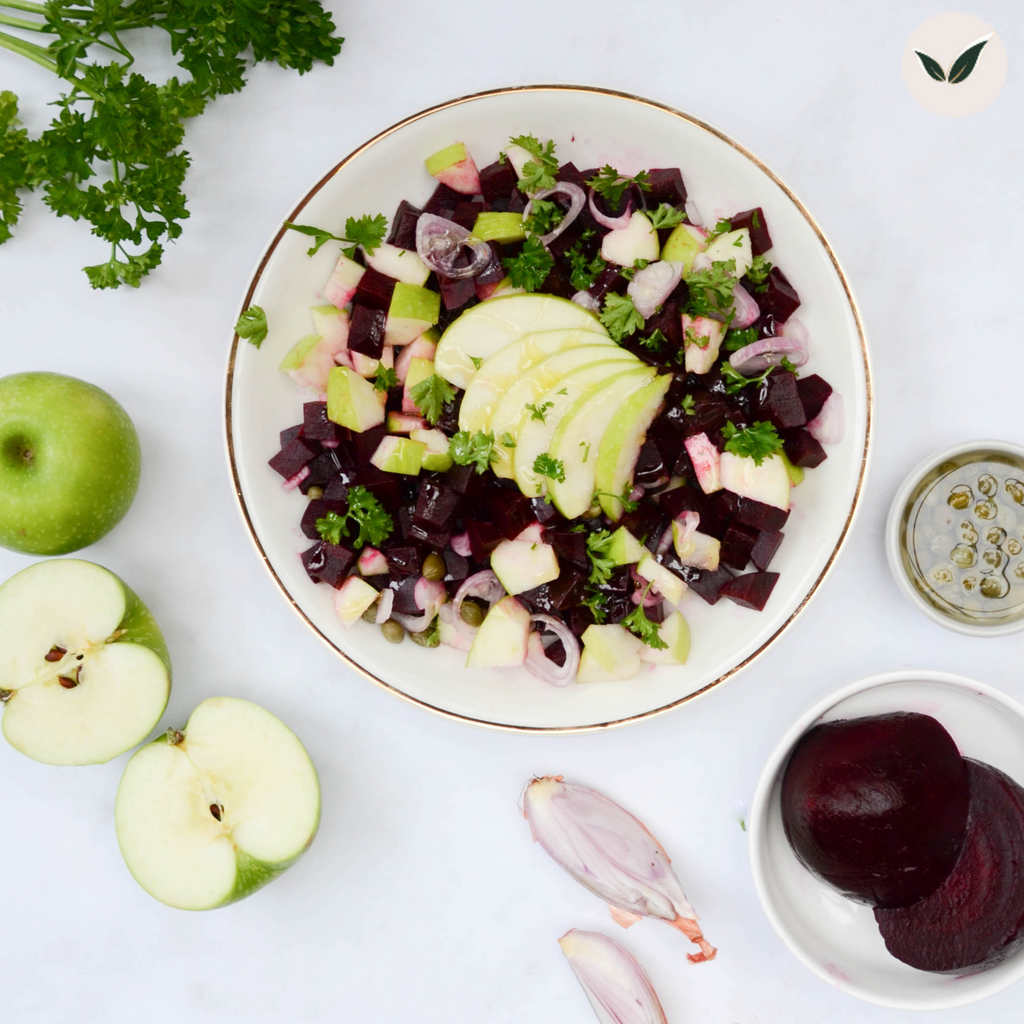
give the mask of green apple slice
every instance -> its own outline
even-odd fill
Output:
[[[620,408],[634,393],[648,384],[654,374],[653,368],[644,366],[612,378],[606,386],[589,395],[583,396],[563,415],[549,447],[548,454],[561,464],[564,476],[561,481],[553,479],[547,481],[549,495],[564,517],[574,518],[588,509],[593,500],[599,451],[606,430]]]
[[[602,345],[606,347],[616,346],[610,337],[590,330],[578,329],[534,332],[508,345],[486,360],[474,374],[464,394],[459,413],[459,428],[474,433],[480,430],[486,430],[495,404],[502,398],[508,388],[528,369],[549,355],[583,346]]]
[[[655,649],[645,644],[639,652],[639,657],[642,662],[654,664],[684,664],[687,660],[690,650],[691,643],[689,626],[685,618],[677,611],[672,611],[659,626],[659,638],[667,644],[666,648]]]
[[[240,699],[221,697],[200,702],[183,730],[174,730],[138,751],[127,764],[117,794],[115,812],[117,839],[126,864],[138,883],[155,898],[175,908],[194,910],[211,909],[244,898],[280,874],[309,847],[317,831],[320,815],[320,787],[315,769],[299,739],[281,721],[257,705]]]
[[[664,396],[672,382],[672,375],[662,375],[633,395],[617,409],[602,437],[596,466],[595,483],[602,509],[612,520],[618,520],[624,511],[623,504],[617,496],[631,488],[634,469],[648,429],[663,406]]]
[[[12,746],[37,761],[58,765],[104,763],[140,743],[156,725],[166,705],[170,689],[170,660],[160,630],[142,601],[115,574],[90,562],[74,559],[39,562],[13,576],[0,589],[0,700],[4,700],[3,733]]]
[[[610,383],[613,379],[644,365],[638,358],[621,358],[632,355],[623,349],[613,357],[594,362],[567,373],[556,381],[532,403],[533,409],[527,409],[519,402],[520,418],[513,431],[516,447],[511,450],[511,462],[517,485],[525,495],[532,497],[541,495],[548,478],[536,473],[533,468],[537,456],[547,452],[563,416],[587,397]],[[584,456],[586,460],[598,458],[595,445],[593,453],[586,452]]]
[[[436,352],[436,373],[462,389],[467,387],[477,368],[474,359],[486,360],[507,345],[530,333],[560,329],[581,329],[607,335],[605,328],[593,314],[569,300],[541,293],[502,296],[490,299],[469,309],[451,324],[442,336]]]

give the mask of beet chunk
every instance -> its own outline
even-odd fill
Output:
[[[759,571],[738,576],[721,587],[719,595],[729,598],[741,606],[757,611],[761,611],[767,602],[779,577],[779,573],[765,572]]]
[[[411,575],[419,576],[423,559],[423,555],[419,546],[415,544],[395,544],[388,547],[384,552],[388,562],[389,572],[393,577],[400,578]]]
[[[768,229],[766,220],[762,209],[758,207],[735,214],[729,219],[734,230],[747,228],[750,236],[752,252],[754,256],[762,255],[772,248],[773,243]]]
[[[268,465],[286,479],[291,479],[314,458],[321,448],[318,444],[308,442],[300,437],[296,437],[287,444],[274,456],[270,459]]]
[[[383,353],[384,337],[387,314],[381,310],[362,305],[353,305],[348,340],[348,345],[351,350],[375,359],[380,359]]]
[[[584,599],[586,588],[586,576],[565,565],[557,579],[520,593],[517,597],[533,614],[555,614],[579,604]]]
[[[471,566],[468,558],[458,554],[449,546],[444,549],[443,553],[446,569],[444,580],[445,584],[452,583],[459,584],[470,575]]]
[[[781,790],[781,808],[785,832],[795,854],[812,871],[852,899],[883,907],[906,907],[934,892],[952,870],[963,848],[968,819],[969,787],[968,772],[952,738],[935,718],[922,714],[899,712],[814,725],[796,744],[785,769]]]
[[[363,306],[386,313],[389,307],[397,280],[377,271],[372,267],[368,267],[360,279],[353,300],[354,305]],[[349,347],[352,347],[350,339]]]
[[[808,422],[817,417],[827,399],[833,392],[832,386],[817,374],[800,378],[797,382],[797,390],[804,408],[806,418]]]
[[[415,589],[420,577],[416,575],[409,575],[399,580],[393,580],[389,586],[394,592],[393,612],[399,614],[417,616],[423,613],[415,601]]]
[[[472,231],[479,213],[487,210],[486,204],[482,202],[462,199],[455,208],[450,219],[455,223],[468,230]]]
[[[659,481],[666,473],[666,468],[658,447],[653,440],[647,439],[641,447],[634,470],[634,482],[639,485],[645,485],[650,486]]]
[[[763,530],[758,534],[758,538],[751,552],[751,560],[758,569],[763,571],[767,569],[785,536],[782,532],[769,530]]]
[[[598,275],[588,292],[592,297],[603,303],[605,296],[610,292],[623,293],[628,286],[628,281],[619,274],[619,267],[609,266]]]
[[[340,466],[333,451],[327,450],[313,459],[308,465],[309,473],[299,484],[299,489],[306,494],[311,486],[325,487],[340,473]]]
[[[757,416],[767,418],[779,429],[792,428],[802,426],[807,422],[804,408],[797,389],[797,381],[794,373],[778,372],[770,375],[765,382],[760,393],[760,399]]]
[[[721,541],[720,561],[733,569],[741,570],[745,569],[751,557],[751,553],[758,538],[758,531],[733,521],[726,530]]]
[[[307,573],[313,582],[325,582],[336,588],[340,587],[356,560],[355,552],[342,545],[333,545],[320,541],[302,553],[301,557]]]
[[[788,520],[789,512],[767,504],[742,496],[738,501],[736,509],[736,520],[740,523],[758,530],[781,530]]]
[[[821,444],[805,429],[798,429],[784,431],[782,435],[784,451],[793,465],[808,468],[814,468],[821,464],[828,457]]]
[[[436,530],[442,530],[449,525],[461,499],[459,492],[433,480],[425,479],[421,485],[415,508],[415,520]]]
[[[300,436],[303,429],[303,424],[299,424],[280,431],[279,436],[279,444],[282,449],[286,447],[291,441]]]
[[[504,539],[500,530],[491,522],[482,521],[466,520],[464,525],[468,536],[472,556],[475,561],[482,562],[486,560],[497,545]]]
[[[513,166],[507,159],[505,162],[497,161],[481,169],[479,173],[482,195],[486,201],[506,200],[511,192],[516,187],[517,179]]]
[[[476,287],[474,278],[448,278],[442,275],[437,274],[441,296],[446,310],[459,309],[472,299],[476,299]]]
[[[685,204],[687,197],[687,191],[679,168],[661,168],[648,170],[648,181],[651,190],[646,194],[650,206],[656,206],[663,202],[673,206]]]
[[[423,212],[433,214],[450,219],[458,203],[462,201],[464,196],[440,182],[423,208]]]
[[[735,578],[729,570],[722,566],[715,570],[704,570],[682,565],[672,550],[658,558],[659,562],[686,582],[689,588],[711,606],[720,600],[722,587]]]
[[[1024,791],[1014,780],[990,766],[965,758],[969,789],[969,808],[965,839],[956,864],[934,892],[912,905],[894,909],[875,909],[875,917],[887,948],[894,957],[920,970],[944,973],[974,973],[1002,962],[1024,944]]]
[[[780,323],[787,321],[800,305],[800,298],[781,270],[774,266],[766,279],[766,287],[764,292],[756,292],[755,297],[763,318],[767,318]]]
[[[585,572],[590,572],[590,565],[587,553],[586,538],[588,534],[581,532],[573,532],[567,529],[552,529],[546,531],[544,538],[546,542],[552,545],[561,564],[568,563]]]
[[[416,223],[422,211],[403,199],[399,205],[393,218],[391,230],[386,240],[388,243],[404,249],[415,251],[416,247],[415,241]]]
[[[304,421],[301,429],[304,437],[321,441],[335,441],[341,438],[340,427],[327,418],[327,407],[325,402],[315,401],[304,403],[303,408]]]

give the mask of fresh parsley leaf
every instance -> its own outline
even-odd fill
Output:
[[[336,545],[341,543],[341,537],[350,537],[349,519],[353,520],[358,530],[353,546],[358,549],[368,543],[377,547],[392,533],[394,527],[393,520],[374,495],[361,485],[350,487],[347,495],[348,509],[344,516],[332,511],[315,521],[315,527],[322,540],[329,544]]]
[[[602,624],[606,622],[607,617],[607,613],[604,607],[605,600],[603,594],[599,591],[589,591],[580,603],[590,609],[596,624]]]
[[[721,433],[725,439],[725,450],[742,457],[752,458],[757,466],[761,465],[766,458],[772,457],[783,448],[783,443],[772,423],[764,421],[757,421],[742,431],[738,430],[731,421],[727,422]]]
[[[310,225],[296,224],[286,220],[283,227],[308,236],[314,239],[314,243],[307,251],[308,256],[314,256],[324,244],[332,239],[345,242],[351,241],[343,236],[338,236],[326,230]]]
[[[734,274],[736,267],[735,259],[724,261],[714,261],[710,268],[694,272],[686,279],[690,293],[687,309],[693,314],[706,316],[719,313],[731,305],[736,281]]]
[[[546,411],[553,406],[553,402],[549,401],[544,403],[538,407],[535,403],[526,403],[525,408],[531,411],[531,419],[545,422]]]
[[[570,248],[566,254],[570,262],[570,281],[573,287],[580,291],[590,288],[599,274],[608,266],[600,255],[595,255],[592,259],[588,260],[581,247],[581,243],[577,242]]]
[[[580,441],[579,444],[580,447],[584,448],[584,453],[582,461],[584,465],[588,460],[589,456],[591,447],[591,443],[586,441]]]
[[[606,492],[595,490],[592,500],[595,503],[602,495],[614,498],[621,502],[625,510],[629,512],[635,511],[638,506],[638,502],[629,498],[630,488],[627,486],[622,495],[617,495]]]
[[[714,227],[709,233],[706,241],[709,243],[718,237],[732,230],[731,220],[723,218],[718,221]]]
[[[657,327],[650,335],[639,340],[640,345],[656,353],[660,353],[669,340]]]
[[[449,446],[449,453],[456,464],[461,465],[474,465],[477,473],[482,474],[488,469],[494,446],[494,434],[478,431],[472,435],[467,431],[462,430],[458,432],[451,438]]]
[[[530,234],[540,236],[547,234],[564,219],[565,213],[557,203],[547,200],[534,199],[531,204],[529,216],[523,222],[524,229]]]
[[[597,587],[607,582],[615,565],[609,554],[613,534],[606,530],[599,530],[590,533],[586,540],[587,554],[591,564],[591,570],[588,582],[590,586]]]
[[[561,483],[565,481],[565,475],[564,466],[561,460],[554,459],[546,453],[542,453],[537,456],[533,465],[533,471],[539,475],[546,476],[556,481]]]
[[[437,423],[441,416],[445,405],[453,401],[455,397],[455,388],[447,381],[435,373],[413,386],[409,391],[409,396],[423,417],[433,425]]]
[[[626,189],[631,185],[637,185],[641,190],[650,191],[649,176],[645,170],[632,177],[625,177],[609,165],[605,165],[594,177],[586,181],[586,185],[592,188],[604,198],[611,209],[616,210]]]
[[[647,216],[654,228],[658,229],[675,227],[682,222],[686,213],[667,203],[661,203],[655,210],[647,212]]]
[[[346,518],[331,510],[326,516],[318,518],[315,522],[315,528],[324,542],[334,545],[340,544],[342,535],[348,536],[348,530],[346,524]]]
[[[258,349],[267,336],[268,328],[265,311],[259,306],[254,305],[249,307],[241,313],[235,325],[235,332],[240,337],[247,340]]]
[[[787,356],[782,356],[780,367],[787,372],[792,373],[795,377],[799,377],[799,372],[797,367]]]
[[[601,322],[607,329],[613,340],[618,343],[644,326],[644,319],[634,306],[632,299],[629,295],[619,295],[610,291],[606,296],[604,306],[599,318]]]
[[[373,384],[374,390],[385,392],[394,387],[398,384],[397,372],[392,368],[380,365],[375,373]]]
[[[511,449],[516,447],[516,441],[510,433],[504,432],[501,436],[501,443],[503,447]]]
[[[726,389],[727,395],[736,393],[746,386],[754,384],[762,384],[774,369],[774,367],[769,367],[761,374],[748,378],[736,371],[728,360],[721,362],[721,370],[723,377],[727,384]]]
[[[387,228],[387,220],[381,213],[374,216],[365,215],[357,219],[351,217],[347,218],[345,227],[346,239],[352,243],[352,248],[343,251],[350,258],[354,258],[356,247],[361,246],[368,255],[372,255],[375,250],[384,240]]]
[[[736,351],[749,345],[757,341],[758,332],[755,327],[729,331],[723,341],[722,348],[728,351]]]
[[[554,265],[554,259],[537,237],[531,236],[526,241],[520,254],[515,257],[502,259],[502,264],[506,268],[513,287],[522,288],[528,292],[533,292],[541,287]]]
[[[530,134],[510,138],[510,144],[518,146],[528,152],[534,158],[523,165],[522,176],[517,182],[518,188],[525,193],[533,193],[554,187],[559,164],[554,152],[554,142],[550,139],[542,145],[538,139]]]
[[[681,406],[686,415],[695,415],[695,407],[694,409],[695,402],[693,394],[686,394],[682,400]]]
[[[473,363],[475,368],[479,369],[482,364],[482,358],[478,357],[470,356],[469,358]]]
[[[651,621],[647,616],[641,600],[633,612],[623,618],[620,624],[631,631],[647,645],[654,649],[667,649],[668,645],[660,636],[660,625]],[[650,582],[642,595],[646,597],[652,585]]]
[[[650,261],[645,259],[636,259],[632,267],[624,268],[620,269],[619,274],[627,280],[632,281],[637,271],[645,268],[649,265]]]
[[[751,266],[747,271],[746,275],[755,285],[759,286],[764,285],[770,272],[773,268],[773,264],[762,255],[754,256]],[[756,290],[760,291],[766,289],[758,288]]]

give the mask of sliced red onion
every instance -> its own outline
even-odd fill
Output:
[[[546,656],[540,633],[531,633],[525,665],[532,674],[554,686],[563,686],[575,680],[578,671],[581,654],[578,640],[561,619],[543,614],[536,614],[531,617],[531,622],[541,624],[544,630],[554,633],[561,642],[565,653],[564,665],[560,666]]]
[[[601,311],[601,302],[586,290],[581,290],[573,295],[571,301],[596,314]]]
[[[601,212],[596,206],[594,189],[589,190],[589,208],[592,215],[599,224],[611,230],[615,230],[628,227],[632,214],[632,200],[627,201],[627,205],[625,211],[617,217],[611,217]]]
[[[479,598],[492,605],[507,594],[494,572],[490,570],[485,570],[468,577],[460,586],[456,593],[452,603],[453,622],[457,630],[468,636],[474,635],[478,627],[471,626],[463,620],[461,613],[463,600],[468,597]]]
[[[704,937],[696,914],[685,895],[663,847],[642,823],[618,804],[591,788],[566,783],[559,777],[533,778],[524,792],[523,811],[534,838],[563,869],[601,899],[627,914],[653,917],[671,925],[700,947],[700,952],[687,954],[692,963],[713,959],[717,952]]]
[[[559,939],[559,943],[601,1024],[668,1024],[664,1012],[647,974],[632,956],[610,938],[595,932],[572,929]]]
[[[704,222],[698,208],[692,199],[688,199],[685,203],[685,210],[690,223],[697,227],[704,227]]]
[[[548,233],[539,237],[541,243],[547,246],[571,225],[578,216],[586,202],[586,195],[581,187],[575,184],[567,182],[559,182],[552,188],[543,190],[534,194],[523,210],[522,217],[524,221],[529,217],[534,201],[545,199],[554,194],[564,194],[570,199],[570,207],[560,222]]]
[[[655,555],[661,555],[665,553],[672,547],[673,541],[673,531],[670,524],[663,533],[656,546]]]
[[[393,610],[394,599],[395,595],[393,590],[386,588],[381,591],[374,622],[377,624],[381,624],[390,618]]]
[[[754,324],[760,317],[760,310],[757,303],[741,284],[737,283],[734,287],[732,300],[735,313],[731,326],[734,329],[744,329]]]
[[[470,231],[452,221],[434,214],[424,213],[418,217],[416,229],[416,254],[434,271],[450,279],[458,279],[476,276],[484,270],[491,260],[492,252],[490,246],[482,242],[469,244]],[[456,265],[465,246],[471,250],[472,256],[468,264],[464,266]]]
[[[639,605],[642,600],[645,609],[653,607],[663,601],[663,596],[657,588],[657,584],[643,578],[639,574],[635,565],[630,566],[630,576],[634,583],[635,589],[632,595],[632,601],[634,605]]]
[[[808,356],[804,342],[795,338],[781,337],[777,335],[756,341],[734,352],[729,361],[731,366],[738,372],[747,377],[762,373],[770,367],[780,366],[785,357],[795,366],[801,366],[807,362]]]
[[[645,320],[651,317],[664,302],[678,284],[682,275],[683,263],[679,261],[670,261],[664,260],[651,263],[645,268],[637,270],[627,288],[628,295],[632,298],[634,307]]]
[[[310,475],[310,470],[308,466],[305,466],[291,477],[285,480],[282,484],[283,489],[287,491],[293,490]]]
[[[451,547],[456,554],[466,558],[471,557],[471,545],[468,531],[452,536],[450,540]]]
[[[788,321],[775,325],[775,335],[781,336],[801,341],[806,345],[809,341],[809,335],[806,326],[799,319],[791,317]]]
[[[425,577],[420,577],[415,586],[413,595],[416,606],[423,610],[424,615],[416,616],[395,613],[391,616],[399,622],[410,632],[421,632],[428,628],[441,607],[445,602],[447,594],[443,582],[430,580]]]
[[[826,400],[818,415],[807,424],[806,428],[820,444],[836,444],[841,442],[845,434],[845,426],[844,403],[841,395],[833,391]]]

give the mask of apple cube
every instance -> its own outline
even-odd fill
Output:
[[[751,267],[753,259],[752,249],[749,230],[745,227],[737,230],[727,232],[715,238],[707,247],[705,251],[708,259],[712,262],[735,260],[735,269],[733,273],[737,280],[743,277]]]
[[[379,596],[376,589],[359,576],[349,576],[334,593],[334,606],[339,618],[344,626],[348,628],[361,617]]]
[[[383,575],[389,573],[389,568],[386,556],[380,551],[372,547],[365,546],[357,559],[357,571],[363,576]]]
[[[791,485],[789,475],[782,459],[773,456],[765,458],[759,467],[753,458],[739,456],[730,452],[723,452],[720,458],[720,469],[722,486],[736,494],[785,510],[789,509]]]
[[[366,268],[342,253],[339,258],[323,292],[325,298],[336,307],[341,308],[347,305],[353,298]]]
[[[373,253],[363,252],[367,265],[378,272],[399,282],[414,286],[423,286],[429,278],[431,270],[420,258],[416,252],[388,243],[381,243],[374,248]]]
[[[609,673],[614,673],[618,667],[637,655],[644,643],[632,633],[620,625],[612,624],[603,625],[591,624],[583,633],[581,638],[586,649],[602,668]]]
[[[385,329],[384,341],[386,345],[406,345],[414,341],[440,319],[440,294],[416,285],[399,282],[395,285],[390,304]]]
[[[724,324],[720,321],[707,317],[683,314],[681,318],[684,342],[685,364],[686,371],[701,374],[709,372],[717,360],[724,335]]]
[[[702,229],[690,224],[679,224],[671,233],[662,247],[660,256],[662,260],[680,262],[683,266],[682,272],[684,277],[689,275],[692,271],[694,259],[698,252],[702,251],[706,243],[707,233]]]
[[[314,333],[318,334],[336,346],[334,354],[347,348],[349,328],[349,318],[347,312],[338,308],[332,304],[309,307],[313,323]]]
[[[402,411],[414,415],[420,415],[419,408],[411,396],[411,392],[414,387],[430,377],[434,374],[434,360],[414,358],[410,361],[405,378],[402,405]]]
[[[703,533],[687,529],[682,523],[677,520],[672,522],[673,542],[675,550],[681,564],[714,572],[719,566],[721,545],[719,540]]]
[[[378,359],[350,350],[346,354],[348,363],[359,375],[367,378],[375,377],[381,367],[394,368],[394,349],[387,345],[383,347],[381,357]]]
[[[411,360],[415,358],[433,361],[435,356],[437,347],[436,332],[429,330],[411,343],[402,348],[395,361],[395,371],[399,382],[405,384]]]
[[[646,550],[636,537],[625,527],[619,527],[612,535],[609,543],[607,556],[615,566],[638,563]]]
[[[557,557],[552,545],[524,540],[502,540],[491,554],[491,568],[507,592],[513,595],[529,590],[558,578],[559,568]]]
[[[385,422],[385,411],[386,393],[375,390],[372,384],[349,368],[335,366],[330,372],[327,383],[327,415],[329,420],[356,432],[362,432]]]
[[[508,595],[492,606],[485,617],[474,638],[466,663],[466,667],[482,667],[493,668],[512,667],[524,663],[527,653],[531,622],[531,614],[514,596]]]
[[[657,233],[648,218],[642,213],[638,211],[633,213],[627,226],[607,233],[602,241],[601,256],[607,262],[627,267],[633,267],[636,260],[654,261],[658,259],[660,246]]]
[[[612,670],[606,670],[591,650],[585,648],[581,654],[580,665],[577,674],[577,683],[604,682],[629,679],[639,674],[643,666],[639,654],[635,654],[621,662]]]
[[[279,368],[286,373],[298,384],[321,394],[326,390],[329,374],[336,365],[336,355],[346,353],[347,329],[343,335],[339,330],[334,330],[331,335],[312,334],[300,339],[283,358]],[[341,311],[337,311],[344,321],[347,328],[347,315]]]
[[[426,428],[426,421],[423,417],[399,412],[392,411],[387,413],[386,428],[390,434],[410,434],[414,430],[422,430]]]
[[[655,649],[645,645],[639,654],[639,658],[643,663],[660,664],[684,664],[687,660],[690,649],[690,631],[686,619],[677,611],[672,611],[659,626],[659,638],[668,645],[666,649]]]
[[[457,142],[429,156],[425,162],[428,172],[440,182],[457,192],[467,195],[477,195],[481,193],[481,186],[479,172],[472,157],[467,151],[463,142]]]
[[[482,242],[495,241],[501,243],[511,243],[525,240],[526,235],[521,214],[512,212],[492,211],[486,211],[478,214],[471,233]]]
[[[689,456],[702,491],[706,494],[710,494],[723,488],[720,473],[720,462],[721,456],[718,450],[704,432],[685,439],[684,446]]]
[[[440,429],[415,429],[410,432],[410,439],[426,444],[426,450],[423,455],[422,468],[429,471],[446,472],[453,464],[453,460],[449,452],[449,438]]]
[[[426,449],[426,445],[410,438],[389,435],[382,438],[370,460],[371,464],[383,471],[405,475],[418,476],[422,467],[422,462]]]
[[[677,605],[682,598],[687,584],[674,573],[657,562],[649,552],[645,552],[640,559],[636,570],[638,575],[654,585],[658,592],[672,605]]]

